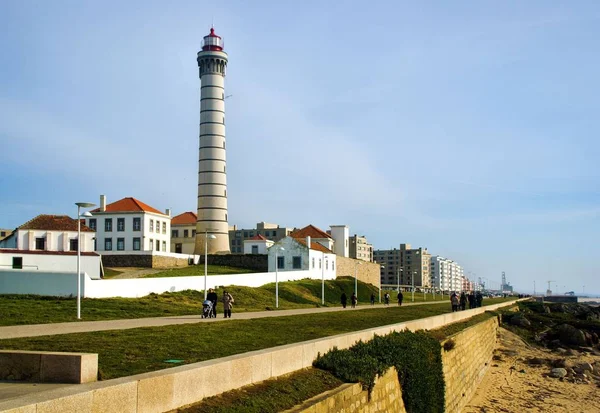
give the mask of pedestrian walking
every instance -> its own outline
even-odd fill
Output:
[[[357,298],[356,293],[353,293],[351,296],[351,304],[352,308],[355,308],[357,304]]]
[[[476,307],[480,307],[482,306],[483,296],[481,292],[479,291],[478,291],[475,296]]]
[[[473,292],[474,291],[471,291],[468,296],[469,309],[471,309],[475,308],[475,296]]]
[[[345,307],[346,309],[347,301],[347,297],[345,293],[346,292],[342,292],[341,297],[341,303],[344,309]]]
[[[459,302],[460,304],[460,308],[463,312],[466,308],[466,305],[467,299],[466,295],[463,291],[460,296]]]
[[[375,303],[375,297],[374,293],[372,293],[370,299],[370,300],[372,307]]]
[[[218,298],[217,294],[214,289],[210,288],[208,293],[207,296],[207,300],[211,301],[212,303],[212,312],[211,317],[217,318],[217,306]]]
[[[231,318],[231,317],[232,311],[231,313],[233,302],[234,304],[234,299],[230,293],[226,291],[224,291],[222,301],[223,301],[224,313],[224,318]]]
[[[459,303],[459,299],[457,294],[455,293],[457,292],[453,292],[450,298],[451,302],[452,310],[452,312],[454,312],[458,311]]]
[[[402,304],[403,299],[403,295],[401,291],[399,291],[397,296],[398,306],[401,306]]]
[[[386,292],[384,296],[384,299],[385,305],[389,305],[390,298],[390,294]]]

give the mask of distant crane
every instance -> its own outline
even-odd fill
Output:
[[[551,284],[553,282],[557,282],[554,280],[549,280],[547,281],[548,285],[547,294],[545,295],[552,295]]]

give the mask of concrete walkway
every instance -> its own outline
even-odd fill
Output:
[[[216,318],[203,319],[200,315],[193,315],[147,318],[78,322],[24,325],[0,327],[0,339],[31,337],[102,331],[118,330],[148,327],[187,324],[203,322],[217,322],[230,321],[222,318],[222,311],[220,317]],[[390,307],[397,307],[396,302],[387,306],[379,304],[373,306],[364,304],[353,309],[349,306],[345,309],[341,307],[330,307],[310,308],[270,311],[235,313],[235,308],[231,319],[243,320],[259,318],[277,317],[294,315],[324,313],[340,311],[351,311]],[[446,303],[450,306],[448,300],[441,301],[426,301],[404,302],[403,307],[407,306]]]

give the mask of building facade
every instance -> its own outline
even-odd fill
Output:
[[[244,254],[268,254],[268,250],[274,243],[274,241],[266,239],[263,235],[257,235],[252,238],[248,240],[244,240]]]
[[[373,253],[374,261],[382,265],[381,272],[381,283],[389,285],[399,284],[405,287],[413,286],[421,288],[427,288],[431,287],[430,262],[431,257],[426,248],[417,248],[413,249],[410,244],[400,244],[400,249],[382,250],[375,250]]]
[[[193,212],[188,211],[171,218],[171,251],[176,253],[187,254],[194,254],[197,223],[197,215]]]
[[[352,258],[370,262],[374,261],[373,250],[373,245],[369,244],[365,236],[360,236],[356,235],[349,237],[349,257]]]
[[[0,241],[6,238],[12,234],[13,230],[9,229],[0,229]]]
[[[312,240],[310,236],[304,238],[296,238],[289,236],[275,243],[268,251],[268,272],[275,272],[275,265],[277,265],[277,271],[310,271],[312,277],[318,278],[320,276],[325,279],[335,279],[336,275],[336,254],[318,242]]]
[[[212,27],[209,35],[204,37],[202,49],[197,55],[197,61],[201,83],[200,104],[199,157],[197,223],[195,245],[195,254],[204,254],[206,249],[210,254],[230,252],[229,238],[226,167],[225,110],[225,97],[224,80],[229,56],[224,51],[222,38],[216,35]],[[207,238],[204,233],[215,235],[215,239]],[[205,250],[205,242],[209,243]]]
[[[281,227],[279,225],[265,222],[257,223],[256,228],[250,229],[239,229],[234,225],[229,231],[229,236],[231,252],[233,254],[244,254],[244,241],[249,240],[258,235],[262,236],[268,240],[276,242],[291,234],[294,230],[293,228]]]
[[[465,285],[463,271],[462,267],[454,261],[440,256],[433,256],[431,259],[431,273],[432,285],[436,288],[446,292],[459,291],[470,291],[469,285]]]
[[[81,271],[96,279],[100,279],[100,256],[93,251],[95,231],[80,222],[81,241],[78,237],[78,220],[62,215],[39,215],[21,226],[20,226],[6,238],[0,241],[0,271],[18,271],[22,273],[76,273],[77,265],[77,253],[80,241],[80,259]]]
[[[164,213],[132,197],[125,198],[107,205],[106,196],[100,195],[100,207],[90,212],[94,216],[86,218],[86,225],[96,232],[95,250],[104,254],[109,254],[113,252],[136,251],[151,251],[170,252],[171,244],[171,218],[169,209]]]

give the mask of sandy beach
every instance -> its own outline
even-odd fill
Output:
[[[565,351],[551,351],[547,349],[533,347],[524,342],[520,337],[505,329],[500,327],[498,344],[494,357],[488,370],[471,401],[462,412],[469,413],[514,412],[556,412],[583,413],[600,412],[600,356],[588,353],[571,350]],[[549,376],[553,368],[560,365],[564,366],[568,374],[561,379]],[[589,363],[593,370],[582,373],[579,367],[584,363]]]

